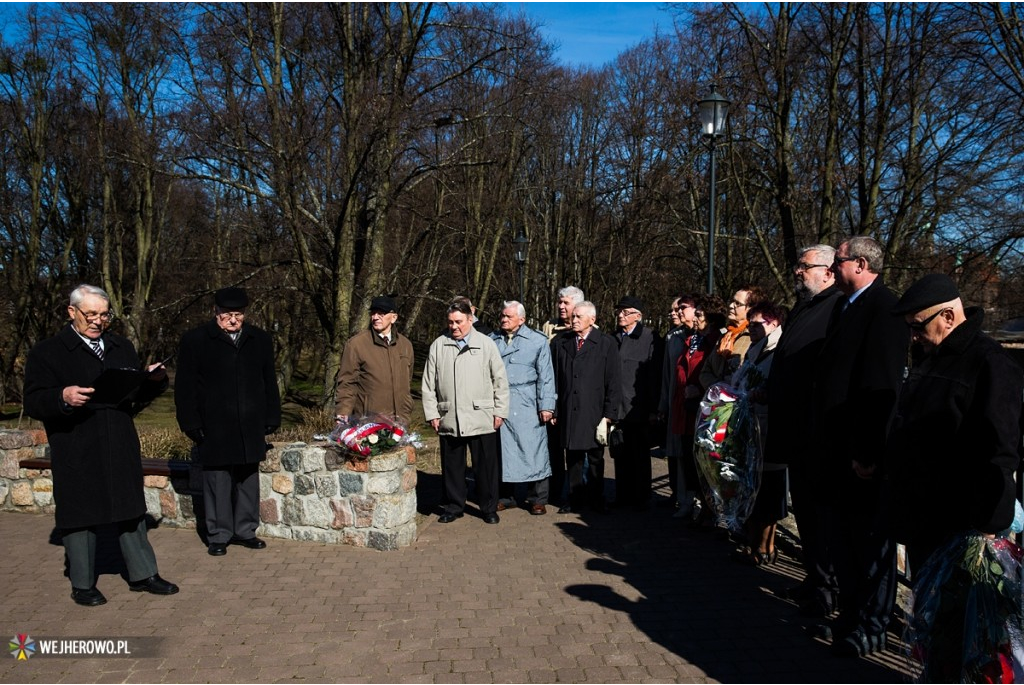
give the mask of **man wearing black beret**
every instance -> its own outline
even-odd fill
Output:
[[[259,524],[259,463],[265,459],[267,446],[265,437],[280,427],[281,411],[271,336],[264,331],[245,322],[248,297],[244,289],[231,287],[215,292],[214,319],[186,333],[181,339],[175,383],[176,414],[179,427],[195,444],[199,462],[203,468],[205,518],[208,531],[208,553],[213,556],[225,555],[229,543],[260,550],[267,544],[255,535]]]
[[[992,339],[982,332],[984,313],[980,307],[965,308],[954,282],[946,275],[930,274],[911,285],[892,311],[904,317],[920,354],[903,385],[886,450],[893,495],[893,519],[898,540],[907,545],[909,564],[918,570],[930,555],[954,535],[974,531],[993,535],[1008,528],[1014,516],[1015,487],[1013,477],[1019,461],[1021,402],[1024,385],[1024,370]]]

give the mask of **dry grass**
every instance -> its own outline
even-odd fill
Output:
[[[147,427],[139,426],[138,430],[142,457],[168,460],[173,459],[189,460],[193,443],[176,428]]]

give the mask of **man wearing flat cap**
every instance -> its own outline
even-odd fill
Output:
[[[615,306],[617,329],[615,336],[618,343],[618,357],[620,366],[621,400],[620,420],[614,424],[614,431],[620,431],[620,437],[608,439],[610,456],[615,460],[616,488],[615,505],[642,509],[646,508],[650,501],[652,473],[649,441],[657,415],[660,387],[661,338],[642,322],[644,303],[635,296],[623,296]]]
[[[180,344],[175,385],[176,414],[179,427],[195,444],[195,454],[203,469],[205,519],[208,532],[208,553],[213,556],[224,556],[230,543],[252,549],[263,549],[267,544],[255,535],[259,524],[259,463],[265,459],[267,446],[265,437],[280,427],[281,411],[271,335],[245,321],[248,297],[244,289],[231,287],[215,292],[214,319],[184,334]]]
[[[974,531],[995,535],[1008,528],[1014,516],[1015,487],[1013,477],[1019,462],[1021,402],[1024,391],[1024,372],[999,344],[982,332],[984,313],[980,307],[965,308],[954,282],[945,275],[929,274],[912,285],[892,310],[906,320],[915,348],[915,362],[903,384],[886,450],[893,497],[893,519],[897,538],[907,546],[910,567],[917,570],[935,550],[956,535]]]
[[[370,306],[370,328],[351,337],[344,348],[339,371],[336,394],[336,410],[339,420],[347,420],[349,416],[359,416],[375,413],[393,415],[405,422],[409,421],[413,406],[411,387],[414,354],[410,341],[395,330],[394,325],[398,318],[396,301],[390,296],[379,296],[372,299]]]

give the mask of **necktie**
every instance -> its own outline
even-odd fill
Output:
[[[577,340],[577,351],[581,350],[585,340],[586,339],[582,337],[578,337]]]
[[[103,360],[104,356],[104,352],[99,340],[90,340],[89,343],[93,351],[100,360]]]

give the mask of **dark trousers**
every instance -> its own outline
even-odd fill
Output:
[[[649,425],[638,422],[621,422],[616,425],[616,430],[622,432],[623,442],[617,446],[608,448],[610,455],[615,461],[616,491],[616,504],[641,506],[648,503],[651,495],[652,469],[649,442]]]
[[[558,428],[548,423],[547,428],[547,438],[550,463],[552,474],[550,478],[550,490],[552,502],[557,505],[563,503],[565,496],[564,492],[566,479],[566,464],[565,449],[560,446],[560,439]]]
[[[850,473],[840,485],[836,505],[829,514],[833,527],[832,548],[839,590],[839,614],[835,632],[840,636],[858,628],[867,635],[881,635],[886,631],[895,602],[896,588],[896,567],[895,542],[891,535],[888,519],[888,508],[883,492],[883,484],[879,478],[863,480]]]
[[[118,522],[118,540],[131,582],[143,580],[158,574],[155,554],[149,542],[145,518],[139,518]],[[95,527],[64,530],[62,534],[62,540],[67,555],[70,580],[73,588],[88,589],[94,586],[96,581],[95,566],[97,540]]]
[[[567,474],[569,485],[569,501],[571,506],[578,507],[586,503],[602,509],[604,505],[604,447],[598,447],[587,450],[567,450],[566,455]]]
[[[498,496],[501,479],[498,433],[492,432],[487,434],[464,437],[440,435],[440,444],[443,488],[442,507],[447,513],[459,514],[464,511],[467,497],[466,468],[466,449],[470,451],[473,471],[476,481],[476,490],[479,508],[482,515],[496,512]]]
[[[544,505],[548,504],[550,487],[549,486],[550,478],[544,478],[536,481],[529,482],[524,484],[507,482],[502,481],[499,491],[499,498],[508,506],[514,505],[516,494],[517,485],[526,485],[526,501],[533,504],[540,504]]]
[[[252,464],[230,465],[221,467],[211,466],[203,466],[204,501],[209,543],[228,543],[232,538],[247,539],[254,538],[260,521],[259,512],[259,482],[258,463]]]
[[[806,576],[803,584],[812,589],[813,597],[832,609],[837,588],[834,568],[829,543],[829,520],[831,508],[826,498],[830,498],[831,490],[825,487],[800,460],[795,460],[789,464],[789,484],[795,518],[802,549],[802,561]]]

